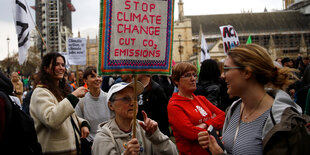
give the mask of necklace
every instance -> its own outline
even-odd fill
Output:
[[[234,145],[236,140],[236,139],[238,135],[241,121],[243,115],[244,107],[244,105],[241,110],[239,119],[237,128],[236,129],[235,135],[234,138]],[[266,95],[266,92],[263,97],[262,97],[257,105],[254,109],[249,115],[245,116],[244,115],[244,119],[248,120],[247,119],[248,117],[252,115],[259,106]]]
[[[259,106],[266,95],[266,92],[264,95],[260,100],[257,105],[252,112],[251,111],[248,115],[244,115],[244,119],[247,120],[248,118],[249,117],[256,111]],[[244,113],[244,105],[241,112],[241,115],[245,114]],[[242,116],[241,117],[242,119]]]

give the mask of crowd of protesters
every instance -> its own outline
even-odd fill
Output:
[[[230,50],[224,62],[210,59],[203,61],[199,73],[195,65],[188,62],[180,62],[173,66],[171,76],[155,75],[137,75],[137,94],[134,94],[134,79],[133,75],[105,76],[99,76],[96,67],[89,66],[84,70],[78,70],[77,75],[73,72],[68,72],[65,67],[66,61],[63,56],[58,53],[49,53],[44,56],[39,72],[28,77],[20,76],[16,71],[9,75],[14,88],[12,98],[24,112],[33,118],[38,140],[41,145],[43,154],[78,154],[81,150],[79,145],[84,138],[89,144],[93,154],[123,154],[127,155],[136,154],[187,154],[191,155],[216,154],[263,154],[263,139],[270,136],[270,130],[274,127],[273,121],[278,124],[284,111],[288,107],[294,107],[299,113],[310,114],[310,58],[299,56],[294,60],[287,57],[272,60],[265,48],[255,44],[248,45],[242,45]],[[224,148],[219,147],[214,138],[207,130],[211,125],[223,139]],[[137,116],[136,128],[133,129],[133,117]],[[133,108],[135,103],[138,108],[135,114]],[[5,124],[5,119],[1,117],[0,124]],[[0,139],[5,130],[0,129]],[[5,112],[2,108],[0,112]],[[76,131],[80,129],[80,134]],[[3,104],[1,99],[1,108]]]

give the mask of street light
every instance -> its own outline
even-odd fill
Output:
[[[181,38],[182,38],[181,34],[178,35],[179,43],[179,52],[180,58],[180,62],[182,62],[182,56],[181,56],[183,51],[183,47],[181,45]]]
[[[6,38],[8,45],[8,54],[7,67],[7,72],[9,76],[10,73],[10,68],[9,55],[9,45],[10,39],[8,36],[7,39]]]

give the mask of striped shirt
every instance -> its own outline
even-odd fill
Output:
[[[252,121],[247,123],[242,121],[240,123],[239,132],[237,136],[235,144],[234,143],[234,138],[237,127],[239,122],[240,114],[240,109],[241,104],[239,104],[236,108],[232,115],[231,119],[227,127],[227,128],[223,134],[223,138],[222,140],[224,143],[225,148],[228,154],[236,154],[241,155],[239,154],[252,155],[261,155],[262,153],[262,132],[265,121],[266,121],[269,114],[270,109],[266,110],[263,114],[256,119]]]

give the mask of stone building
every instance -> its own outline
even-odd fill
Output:
[[[86,58],[86,66],[92,66],[97,67],[98,65],[98,39],[96,35],[96,39],[90,39],[88,35],[87,39],[86,52],[87,57]]]
[[[295,4],[289,4],[287,10],[274,12],[270,12],[254,13],[225,14],[211,15],[184,16],[183,4],[182,0],[179,0],[178,7],[179,5],[179,19],[175,22],[173,58],[176,62],[180,62],[180,51],[181,55],[182,61],[189,61],[196,62],[197,56],[199,57],[200,49],[200,43],[199,39],[200,31],[202,31],[208,44],[211,58],[221,60],[225,58],[221,35],[219,27],[225,25],[233,25],[238,34],[239,38],[241,44],[245,44],[250,34],[253,42],[263,46],[269,51],[273,59],[280,57],[287,57],[296,58],[299,52],[304,56],[308,56],[310,52],[310,12],[308,8],[310,4],[303,1],[298,1],[304,5],[298,5],[299,8],[294,7],[294,9],[290,8],[297,5]],[[180,41],[177,37],[181,34]],[[304,0],[307,2],[310,0]]]

